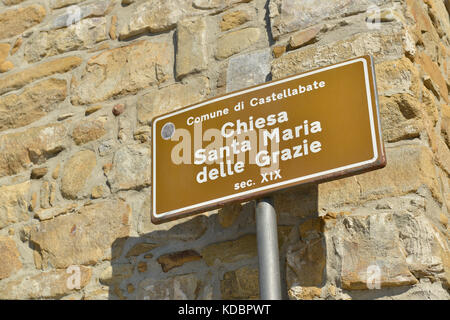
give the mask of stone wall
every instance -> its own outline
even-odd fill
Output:
[[[450,187],[450,109],[449,105],[450,3],[446,0],[110,0],[0,0],[0,298],[7,299],[186,299],[258,299],[258,280],[254,204],[250,202],[161,225],[153,225],[150,220],[151,119],[155,115],[235,90],[366,54],[375,57],[383,129],[388,164],[385,169],[324,184],[306,186],[275,194],[285,299],[407,299],[416,298],[449,299],[450,273],[449,229]]]

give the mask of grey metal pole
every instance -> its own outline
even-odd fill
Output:
[[[257,243],[258,247],[259,275],[260,299],[265,300],[281,300],[281,285],[280,276],[279,255],[277,229],[277,219],[275,210],[273,206],[273,202],[271,198],[265,198],[257,201],[256,210]]]

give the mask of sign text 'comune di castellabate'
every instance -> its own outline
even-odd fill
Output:
[[[334,65],[228,94],[154,118],[152,122],[153,136],[152,171],[152,222],[157,223],[216,208],[230,202],[241,201],[259,197],[272,192],[305,183],[325,181],[356,174],[384,167],[386,162],[380,127],[377,95],[372,57],[365,56]]]

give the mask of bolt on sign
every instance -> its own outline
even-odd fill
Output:
[[[153,140],[152,165],[152,222],[158,223],[213,209],[228,203],[252,199],[283,189],[311,182],[322,182],[381,168],[387,164],[381,133],[376,84],[372,56],[365,56],[355,59],[224,95],[156,117],[152,120]]]

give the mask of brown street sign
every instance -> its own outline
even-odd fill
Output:
[[[378,169],[386,165],[385,153],[381,133],[377,93],[373,62],[369,55],[323,68],[256,86],[215,98],[156,117],[152,120],[152,222],[159,223],[216,208],[227,203],[252,199],[283,189],[306,183],[326,181]]]

